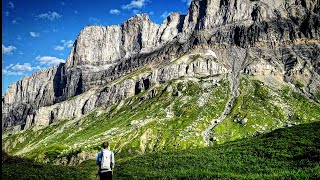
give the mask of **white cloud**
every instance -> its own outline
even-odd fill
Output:
[[[192,1],[193,0],[181,0],[186,3],[188,4],[186,5],[190,5]]]
[[[48,65],[60,65],[58,64],[63,63],[66,61],[64,60],[56,57],[48,56],[37,56],[36,59],[41,63],[39,64]]]
[[[38,66],[34,67],[29,63],[24,63],[22,64],[19,63],[15,64],[11,64],[4,69],[2,69],[2,73],[5,75],[24,75],[25,73],[25,71],[39,70],[42,69]]]
[[[127,9],[129,10],[135,8],[141,8],[145,6],[148,1],[149,3],[149,0],[132,0],[129,4],[125,5],[122,6],[122,9]]]
[[[112,9],[108,12],[111,14],[118,15],[122,12],[120,10],[116,9]]]
[[[167,18],[169,15],[170,14],[166,11],[160,16],[164,19]]]
[[[30,35],[33,37],[39,37],[41,35],[39,33],[35,32],[30,32]]]
[[[58,46],[60,45],[56,46],[55,45],[54,50],[59,51],[63,51],[64,50],[64,46]]]
[[[68,40],[61,40],[61,43],[63,44],[55,46],[54,49],[54,50],[58,51],[62,51],[66,48],[68,48],[72,47],[74,42],[71,40],[66,41]]]
[[[24,73],[20,71],[17,72],[4,69],[2,69],[2,74],[5,75],[24,75]]]
[[[15,65],[13,64],[11,64],[5,68],[6,70],[9,69]]]
[[[56,19],[58,19],[62,17],[63,16],[58,13],[54,11],[54,12],[49,11],[49,12],[38,15],[37,17],[43,19],[47,19],[52,21]]]
[[[31,71],[33,69],[30,63],[19,64],[19,63],[9,68],[13,69],[11,70],[20,71]]]
[[[54,47],[54,50],[58,51],[62,51],[66,48],[68,48],[72,47],[74,42],[71,40],[65,41],[67,40],[61,40],[62,45],[58,45]]]
[[[68,48],[72,47],[74,42],[71,40],[67,41],[63,40],[60,42],[63,42],[65,47],[69,47]]]
[[[6,46],[2,44],[2,54],[12,54],[13,51],[17,49],[15,46],[11,46],[11,45],[6,47]]]
[[[10,1],[9,0],[8,6],[9,8],[14,9],[14,4]]]

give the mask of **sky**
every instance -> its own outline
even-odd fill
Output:
[[[37,71],[51,67],[65,61],[76,38],[81,30],[88,25],[98,25],[105,26],[118,24],[122,24],[123,22],[136,14],[145,13],[149,14],[151,20],[159,25],[168,16],[170,12],[179,12],[186,15],[191,0],[89,0],[2,0],[2,96],[10,84],[16,82],[25,76],[29,76]]]

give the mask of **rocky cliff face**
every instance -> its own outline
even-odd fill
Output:
[[[128,58],[141,53],[151,52],[158,47],[171,40],[179,33],[182,31],[182,27],[184,16],[177,13],[173,13],[160,25],[153,23],[149,18],[147,14],[138,14],[121,24],[123,25],[102,27],[98,26],[87,26],[81,31],[75,43],[67,60],[66,67],[68,68],[86,66],[93,66],[102,68],[96,70],[106,69],[113,64],[117,63],[122,59]]]
[[[278,82],[287,82],[300,86],[300,91],[310,98],[319,102],[320,67],[320,44],[320,0],[247,0],[243,1],[235,0],[193,0],[186,16],[174,12],[160,25],[153,23],[146,14],[134,16],[121,25],[104,27],[98,26],[87,26],[81,31],[74,44],[65,64],[38,72],[11,85],[2,100],[3,107],[2,122],[3,131],[12,128],[18,131],[33,126],[42,127],[60,119],[79,117],[88,113],[97,108],[108,107],[155,85],[184,76],[193,77],[225,73],[229,74],[236,90],[238,73],[244,73],[256,76],[276,86]],[[171,63],[177,59],[184,57],[189,60],[193,58],[192,51],[201,55],[211,54],[209,60],[179,63]],[[230,60],[230,53],[239,53],[242,58]],[[141,76],[126,79],[130,74],[142,71]]]

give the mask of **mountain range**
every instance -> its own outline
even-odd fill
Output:
[[[186,14],[172,13],[159,25],[151,21],[147,14],[137,14],[120,25],[108,26],[86,26],[79,34],[72,47],[66,62],[26,77],[10,86],[2,98],[2,148],[10,154],[25,156],[46,162],[50,161],[60,164],[74,164],[93,158],[102,141],[108,140],[119,158],[153,152],[200,148],[238,139],[255,136],[276,129],[320,120],[320,0],[193,0]]]

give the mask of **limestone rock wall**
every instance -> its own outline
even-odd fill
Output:
[[[102,88],[92,89],[74,98],[52,105],[53,106],[42,107],[37,110],[35,114],[28,116],[26,129],[34,125],[39,128],[44,127],[60,119],[79,117],[88,113],[97,108],[102,108],[107,109],[119,103],[123,100],[138,94],[141,92],[162,84],[174,79],[181,77],[202,77],[225,74],[229,72],[227,68],[216,63],[212,57],[208,57],[208,59],[203,59],[192,62],[190,64],[186,63],[173,64],[157,69],[151,70],[147,72],[143,72],[134,77],[121,80],[121,82]]]
[[[40,71],[11,85],[2,99],[3,108],[2,119],[2,126],[3,130],[19,126],[18,130],[31,126],[38,119],[43,119],[38,115],[47,113],[48,120],[43,120],[44,124],[49,123],[61,118],[76,117],[89,113],[93,108],[116,102],[120,99],[132,96],[132,88],[130,83],[123,87],[115,86],[109,92],[115,92],[116,96],[110,96],[104,93],[97,95],[86,96],[78,102],[79,106],[68,105],[68,99],[103,86],[149,65],[155,66],[159,69],[173,59],[181,56],[198,47],[210,47],[207,49],[226,49],[233,45],[245,49],[251,49],[254,56],[252,64],[242,71],[253,75],[257,72],[266,72],[265,69],[293,84],[297,81],[305,83],[303,92],[311,97],[318,93],[319,79],[320,5],[319,0],[217,0],[193,0],[187,14],[171,13],[169,17],[160,25],[153,23],[146,14],[137,15],[126,21],[121,25],[107,26],[87,26],[79,34],[72,48],[65,64],[45,70]],[[184,71],[168,71],[164,70],[159,81],[165,81]],[[230,69],[222,56],[218,64]],[[60,110],[42,110],[48,107],[58,106]],[[190,73],[196,76],[195,70]],[[269,55],[262,52],[268,52],[274,56]],[[179,64],[179,68],[186,68]],[[106,101],[98,101],[102,98]]]

